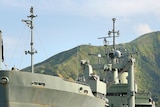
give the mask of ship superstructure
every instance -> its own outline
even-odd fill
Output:
[[[33,54],[37,52],[33,49],[33,18],[36,17],[33,13],[33,6],[30,10],[31,16],[27,16],[32,20],[22,20],[30,26],[31,32],[31,51],[26,51],[26,55],[28,52],[31,56],[31,61],[32,73],[30,72],[16,71],[15,69],[9,70],[0,70],[0,107],[143,107],[141,106],[149,107],[153,106],[152,100],[150,95],[145,93],[138,94],[137,91],[136,84],[134,81],[134,67],[135,59],[132,54],[136,54],[135,52],[131,53],[126,52],[122,52],[116,49],[115,44],[115,33],[119,34],[119,31],[115,31],[115,18],[113,18],[113,30],[109,32],[109,38],[113,37],[113,49],[110,51],[107,50],[105,54],[106,63],[102,64],[101,63],[97,64],[91,65],[88,60],[81,60],[81,66],[83,70],[84,75],[84,79],[81,81],[69,81],[57,76],[53,76],[42,74],[34,73],[33,59]],[[111,81],[104,81],[100,80],[100,77],[93,72],[95,70],[103,70],[107,75],[111,75]],[[105,43],[107,37],[102,37]],[[113,36],[110,35],[113,33]]]
[[[109,100],[109,106],[112,107],[150,107],[154,106],[154,103],[151,97],[151,94],[149,93],[139,93],[137,88],[137,84],[135,83],[134,76],[135,59],[133,56],[137,54],[137,52],[128,52],[123,49],[120,50],[116,49],[115,41],[115,37],[117,37],[118,37],[119,33],[119,31],[115,31],[115,23],[116,19],[114,18],[112,19],[113,23],[113,29],[110,31],[108,33],[109,36],[105,37],[101,37],[97,39],[104,39],[104,46],[107,47],[107,38],[113,38],[113,48],[112,46],[111,50],[106,50],[105,55],[106,53],[105,59],[106,57],[106,63],[102,64],[100,63],[92,65],[86,60],[85,62],[83,59],[83,65],[86,82],[90,85],[93,92],[96,96],[102,96],[105,94],[99,93],[95,93],[94,90],[97,89],[103,89],[105,88],[101,88],[106,86],[106,96]],[[99,71],[101,71],[100,70],[105,72],[107,77],[106,78],[105,84],[102,84],[105,82],[99,83],[97,83],[96,80],[99,80],[99,76],[95,75],[94,74],[93,72],[94,70]],[[110,78],[108,80],[108,74]]]

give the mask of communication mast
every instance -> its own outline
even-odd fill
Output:
[[[118,37],[119,35],[119,30],[117,31],[115,31],[115,24],[116,18],[112,18],[113,23],[113,27],[112,31],[109,31],[108,33],[109,37],[113,37],[113,48],[115,51],[115,37]],[[110,35],[113,33],[113,36]],[[115,36],[116,33],[118,36]]]
[[[35,51],[33,44],[34,46],[33,39],[33,27],[34,29],[33,22],[33,18],[37,17],[37,15],[34,15],[33,11],[33,7],[30,8],[30,13],[31,15],[26,17],[30,18],[30,20],[22,20],[22,22],[25,22],[31,30],[31,44],[30,42],[31,50],[29,51],[30,50],[26,51],[25,52],[26,55],[29,54],[31,55],[31,69],[32,73],[34,73],[34,69],[33,58],[34,53],[37,53],[36,49]]]

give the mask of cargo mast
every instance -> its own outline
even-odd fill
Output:
[[[33,58],[34,53],[36,53],[38,52],[34,49],[33,44],[34,46],[33,39],[33,27],[34,29],[33,24],[33,18],[37,17],[37,15],[34,15],[33,11],[33,7],[30,8],[30,13],[31,15],[26,17],[30,18],[30,20],[21,20],[24,22],[28,25],[29,28],[30,26],[31,32],[31,43],[30,44],[31,48],[30,52],[29,50],[24,52],[26,53],[24,54],[30,54],[31,56],[31,69],[32,73],[34,73],[34,69]]]

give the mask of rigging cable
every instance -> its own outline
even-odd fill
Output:
[[[11,59],[9,60],[9,64],[11,64],[12,63],[14,58],[15,58],[15,56],[17,53],[18,48],[20,45],[20,41],[22,41],[22,36],[24,32],[25,29],[23,27],[23,30],[20,35],[18,38],[17,36],[18,40],[17,44],[16,44],[14,49],[12,53],[14,54],[11,55]]]
[[[43,43],[40,38],[39,34],[36,29],[35,27],[35,33],[36,33],[41,46],[44,53],[47,58],[48,58],[48,54],[47,53],[44,45],[43,44]],[[35,35],[35,37],[36,37],[36,36]]]
[[[25,45],[23,49],[22,54],[19,65],[20,69],[23,61],[23,59],[25,55],[24,53],[26,48],[28,44],[27,44],[29,40],[29,36],[28,36],[30,33],[30,29],[28,30],[27,39],[25,39],[26,41],[25,40]],[[25,27],[26,29],[26,26]]]
[[[20,49],[19,47],[21,46],[22,47],[23,45],[21,45],[25,43],[25,47],[24,48],[26,47],[27,41],[28,41],[29,37],[27,39],[23,39],[23,36],[24,36],[24,32],[26,30],[26,26],[24,25],[22,32],[20,34],[19,37],[17,37],[18,38],[18,41],[17,44],[16,44],[12,55],[11,58],[9,62],[11,64],[11,62],[13,62],[13,59],[15,59],[15,56],[17,54],[18,49]],[[23,54],[21,54],[21,56],[19,58],[22,58],[20,59],[20,63],[17,65],[19,70],[21,68],[22,60],[23,60],[23,56],[24,56],[24,51],[22,51],[20,50],[21,52],[20,53],[23,52]],[[25,40],[26,42],[22,41]],[[19,53],[19,52],[18,52]],[[13,66],[13,65],[12,65]],[[15,66],[15,65],[14,66]]]

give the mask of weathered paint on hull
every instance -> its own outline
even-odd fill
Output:
[[[7,77],[10,81],[6,84],[0,84],[0,96],[1,94],[0,101],[0,107],[94,107],[105,107],[105,101],[94,96],[93,95],[91,90],[89,86],[73,82],[63,80],[63,79],[58,77],[40,74],[36,74],[25,72],[2,71],[1,71],[0,72],[0,78]],[[82,90],[79,89],[81,88]]]

